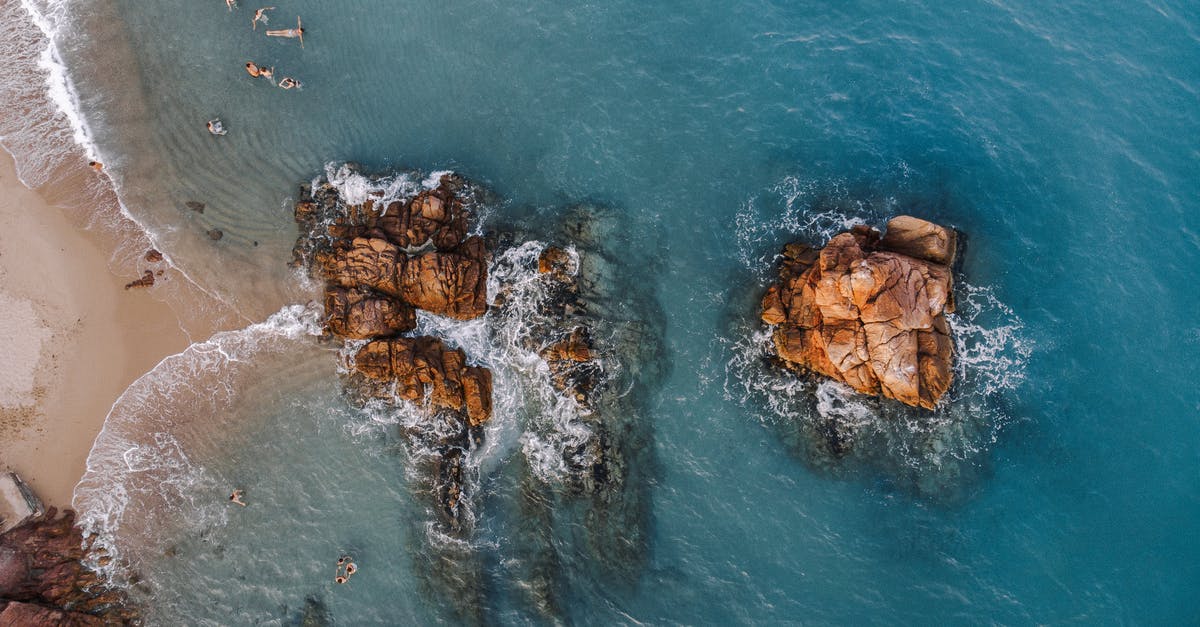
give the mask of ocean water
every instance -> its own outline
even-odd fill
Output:
[[[470,0],[415,6],[372,0],[343,4],[295,0],[271,13],[270,28],[306,24],[305,46],[250,30],[251,5],[228,12],[223,2],[88,0],[5,2],[6,20],[32,17],[45,36],[26,44],[60,109],[57,134],[7,131],[3,139],[32,173],[67,144],[105,162],[124,212],[194,285],[237,314],[224,331],[147,372],[114,406],[74,503],[137,575],[132,585],[161,624],[291,624],[308,612],[338,624],[455,622],[623,624],[1123,623],[1186,624],[1200,620],[1200,387],[1200,297],[1192,286],[1200,263],[1200,8],[1189,2],[874,2],[506,3]],[[536,399],[537,379],[521,352],[495,343],[521,320],[497,314],[471,328],[422,320],[498,372],[498,410],[473,467],[475,528],[467,540],[438,537],[422,492],[420,454],[398,434],[405,412],[355,409],[338,387],[338,349],[313,337],[315,287],[289,268],[297,187],[347,161],[375,170],[454,170],[495,193],[479,229],[568,244],[564,222],[596,215],[580,259],[599,259],[600,310],[644,334],[640,348],[617,359],[630,392],[609,410],[625,417],[636,467],[628,516],[596,517],[549,474],[536,451],[571,428]],[[849,223],[879,224],[901,211],[955,226],[966,238],[958,295],[958,383],[943,408],[923,418],[847,394],[835,386],[801,384],[763,368],[757,302],[772,274],[772,254],[793,238],[818,243]],[[244,73],[249,59],[303,82],[287,92]],[[363,570],[347,586],[332,583],[333,559],[351,552]],[[847,456],[830,454],[821,432],[832,421],[854,446]],[[595,531],[624,541],[629,553],[596,550]],[[236,509],[223,500],[232,485],[245,486],[250,507]],[[230,134],[212,138],[203,123],[219,115]],[[9,92],[41,82],[7,80]]]

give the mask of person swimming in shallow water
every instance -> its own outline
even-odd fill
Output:
[[[235,490],[230,494],[229,499],[230,501],[244,507],[248,505],[240,499],[244,492],[241,488]]]

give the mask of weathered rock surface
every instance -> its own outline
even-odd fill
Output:
[[[387,298],[365,289],[330,286],[326,290],[324,302],[327,328],[335,335],[350,339],[365,339],[390,336],[414,329],[416,325],[415,309],[393,298]]]
[[[99,617],[84,613],[72,612],[21,602],[11,602],[6,605],[0,602],[3,608],[0,612],[0,627],[27,627],[38,626],[81,627],[102,626],[106,624],[105,620]]]
[[[487,309],[486,251],[480,238],[470,238],[454,251],[432,251],[414,255],[407,255],[402,248],[384,239],[357,237],[348,242],[342,243],[330,251],[316,255],[323,275],[330,284],[348,288],[368,288],[400,300],[405,304],[437,314],[458,319],[472,319],[483,315]]]
[[[351,376],[347,382],[350,393],[358,399],[403,400],[420,404],[424,410],[420,424],[404,428],[404,435],[429,453],[435,508],[449,531],[461,534],[468,526],[463,497],[470,478],[465,458],[482,437],[481,425],[492,415],[492,378],[489,369],[466,365],[466,355],[434,337],[398,337],[416,328],[416,309],[460,320],[477,318],[487,313],[487,250],[481,237],[467,237],[470,213],[458,192],[467,186],[459,177],[449,175],[442,177],[436,189],[419,191],[413,198],[383,203],[383,191],[371,192],[363,203],[345,204],[337,189],[328,183],[303,190],[294,212],[302,233],[293,251],[295,265],[305,267],[325,281],[326,330],[339,339],[370,340],[349,357]]]
[[[396,395],[411,402],[428,398],[433,407],[466,413],[469,426],[478,426],[489,419],[492,411],[491,392],[491,373],[488,369],[466,365],[466,358],[462,351],[448,348],[439,338],[424,336],[413,338],[394,338],[374,340],[363,346],[354,357],[354,367],[357,372],[376,381],[396,383]]]
[[[68,625],[129,624],[137,619],[136,613],[127,603],[124,593],[118,589],[106,587],[97,574],[85,567],[83,561],[90,551],[79,529],[74,526],[74,513],[68,510],[59,518],[55,509],[51,507],[46,513],[0,535],[0,603],[9,602],[0,615],[0,625],[64,624]]]
[[[935,260],[953,261],[956,238],[952,230],[905,215],[890,221],[887,234],[882,239],[876,230],[861,226],[836,236],[819,253],[800,244],[789,244],[782,254],[779,283],[770,286],[762,301],[762,321],[776,326],[773,337],[779,357],[790,366],[812,371],[842,381],[861,393],[885,396],[915,407],[933,408],[952,381],[952,344],[946,314],[953,311],[951,267]]]

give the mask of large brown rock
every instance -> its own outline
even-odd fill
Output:
[[[324,276],[330,284],[344,288],[367,288],[399,299],[409,306],[456,319],[472,319],[483,315],[487,309],[487,286],[486,253],[482,239],[477,237],[470,238],[454,251],[432,251],[409,256],[400,247],[384,239],[358,237],[341,246],[316,255]]]
[[[449,348],[439,338],[423,336],[414,338],[395,338],[374,340],[364,345],[354,357],[354,370],[369,378],[381,382],[396,382],[396,395],[406,400],[419,401],[427,398],[433,407],[464,413],[471,427],[485,423],[491,417],[491,373],[489,369],[467,365],[463,351]]]
[[[14,601],[7,604],[0,613],[0,627],[26,627],[41,626],[72,627],[101,627],[106,624],[105,620],[97,616],[81,613],[67,611]]]
[[[364,289],[344,288],[332,286],[326,289],[325,300],[326,323],[330,332],[341,337],[352,339],[366,339],[389,336],[414,329],[416,325],[415,309],[398,300]]]
[[[953,267],[957,244],[957,233],[952,229],[910,216],[902,215],[891,219],[887,224],[885,235],[878,245],[880,249],[898,253],[937,264]]]
[[[846,383],[859,392],[896,399],[909,405],[932,408],[951,383],[952,344],[945,314],[953,310],[951,270],[947,265],[883,249],[889,240],[870,229],[858,228],[835,236],[817,256],[790,244],[783,254],[780,282],[771,286],[762,300],[762,320],[776,326],[773,337],[779,357],[794,366],[816,372]],[[926,257],[953,260],[953,231],[940,226],[920,227],[914,217],[889,223],[902,225],[901,233],[893,237],[890,246],[918,252]]]
[[[100,624],[128,624],[137,620],[136,610],[128,604],[124,593],[118,588],[109,587],[83,563],[91,551],[79,528],[74,525],[74,513],[68,509],[60,518],[54,508],[50,508],[46,513],[0,535],[0,600],[11,601],[0,615],[0,625],[30,625],[53,624],[81,625]],[[101,563],[110,558],[100,556]]]

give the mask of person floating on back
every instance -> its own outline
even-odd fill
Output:
[[[207,122],[207,128],[210,133],[216,136],[224,136],[227,132],[222,123],[219,119],[214,119]]]
[[[302,86],[300,82],[290,77],[284,77],[279,81],[278,86],[283,89],[288,89],[297,88]]]
[[[261,68],[251,61],[248,61],[245,65],[246,71],[253,77],[259,77],[261,74]]]
[[[265,35],[275,37],[299,38],[302,48],[304,47],[303,35],[305,31],[302,27],[300,18],[297,15],[297,27],[290,29],[267,30]]]
[[[257,9],[252,19],[252,29],[256,31],[257,23],[261,20],[265,25],[268,21],[267,11],[273,10],[277,7],[265,7]]]

